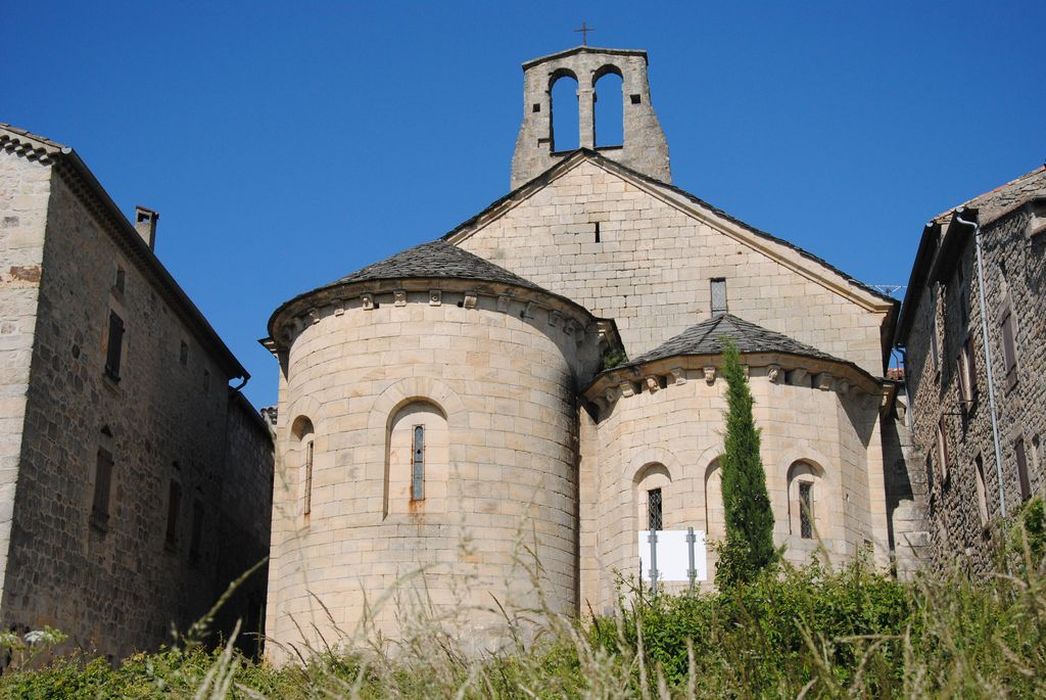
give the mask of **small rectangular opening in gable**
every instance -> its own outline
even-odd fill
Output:
[[[630,100],[631,104],[640,104],[641,102],[641,95],[637,94],[631,94],[630,96]]]
[[[594,222],[594,243],[601,243],[601,231],[599,222]]]
[[[541,105],[538,103],[536,103],[532,105],[532,112],[535,113],[539,113],[541,110]]]

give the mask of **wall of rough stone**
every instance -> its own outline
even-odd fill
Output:
[[[638,476],[643,468],[655,462],[667,468],[671,482],[663,488],[665,529],[693,528],[710,532],[706,507],[722,509],[705,490],[709,467],[722,453],[726,405],[726,381],[719,375],[709,384],[701,369],[686,371],[684,383],[666,382],[666,388],[619,397],[597,426],[598,455],[583,453],[582,464],[598,460],[597,465],[582,470],[583,603],[598,611],[614,604],[615,573],[636,576],[638,568],[637,532],[647,526],[637,520]],[[815,523],[821,543],[835,564],[852,557],[867,542],[885,554],[887,536],[882,511],[878,397],[847,388],[844,393],[815,387],[808,373],[791,373],[789,381],[769,381],[766,367],[750,367],[750,383],[755,403],[753,415],[761,431],[761,454],[775,518],[775,543],[787,545],[786,559],[803,564],[811,558],[819,542],[801,538],[790,521],[798,504],[787,493],[789,468],[798,461],[810,462],[824,471],[814,489]],[[714,580],[715,557],[709,548],[707,587]]]
[[[330,642],[358,632],[367,607],[391,595],[373,617],[373,629],[388,635],[409,634],[410,621],[420,602],[427,600],[448,630],[476,648],[505,642],[500,614],[491,610],[494,595],[509,611],[539,605],[532,577],[536,565],[550,609],[570,613],[577,611],[577,433],[575,394],[582,374],[592,375],[598,362],[598,339],[593,331],[566,331],[561,320],[552,325],[547,309],[535,304],[524,319],[525,301],[478,294],[474,308],[463,307],[462,283],[448,281],[436,306],[427,292],[410,292],[397,304],[391,291],[374,295],[374,308],[364,309],[359,298],[320,308],[291,343],[280,395],[268,634],[282,644],[300,641],[300,629],[314,645],[318,629]],[[446,416],[449,464],[432,466],[432,479],[446,471],[421,502],[390,503],[386,499],[386,474],[403,471],[386,453],[391,417],[415,399],[432,403]],[[314,445],[311,514],[305,515],[305,450],[298,447],[297,426],[312,424]],[[387,498],[404,497],[394,489]]]
[[[759,245],[775,251],[779,260],[727,233],[737,228],[710,212],[703,221],[593,162],[586,160],[494,219],[456,234],[451,241],[583,306],[599,316],[615,319],[629,356],[636,357],[711,315],[710,279],[726,278],[729,312],[856,363],[874,376],[883,376],[881,328],[889,303],[854,288],[840,276],[829,272],[785,246],[760,239]],[[866,302],[865,307],[825,284],[815,276],[822,273]],[[600,242],[595,242],[595,222],[600,223]]]
[[[221,535],[228,399],[227,375],[152,284],[143,264],[129,257],[61,175],[53,178],[46,230],[37,324],[2,612],[3,626],[20,628],[53,625],[68,633],[73,644],[116,658],[168,641],[172,624],[183,630],[211,606],[226,583],[221,580]],[[92,524],[91,511],[98,448],[106,443],[114,457],[109,518],[104,528]],[[122,366],[118,383],[104,374],[109,312],[119,312],[126,325]],[[182,497],[175,542],[165,542],[170,480],[181,483]],[[198,502],[203,514],[199,553],[190,552],[194,504]],[[114,288],[118,265],[126,272],[123,293]],[[189,345],[186,365],[180,363],[180,343]]]
[[[226,432],[225,464],[221,480],[221,507],[216,535],[222,547],[217,569],[219,585],[238,579],[269,555],[274,469],[274,444],[271,429],[241,393],[230,394]],[[219,614],[218,625],[220,629],[231,630],[237,620],[241,621],[242,649],[249,654],[257,654],[261,650],[260,635],[264,634],[268,573],[267,563],[263,565],[242,583]]]
[[[20,455],[31,359],[37,314],[37,301],[43,255],[44,235],[50,189],[51,167],[0,150],[0,259],[4,263],[0,273],[0,600],[3,595]]]
[[[913,325],[907,343],[909,385],[912,398],[913,444],[929,485],[925,505],[930,523],[930,545],[934,564],[949,567],[956,559],[975,572],[985,572],[994,565],[992,551],[999,537],[994,525],[1002,516],[1002,500],[1011,515],[1020,505],[1015,443],[1023,438],[1033,492],[1041,493],[1044,486],[1042,441],[1046,426],[1046,323],[1043,317],[1046,236],[1028,237],[1029,210],[1018,209],[983,227],[982,247],[988,335],[1003,461],[997,467],[988,392],[987,357],[983,341],[974,238],[967,236],[956,266],[944,284],[930,283],[915,297]],[[972,341],[976,363],[977,398],[972,405],[962,406],[955,361],[967,336]],[[1015,381],[1007,381],[1002,350],[1000,315],[1008,288],[1015,320],[1017,363]],[[937,454],[936,429],[943,417],[951,456],[946,479]],[[982,459],[989,523],[981,523],[975,460]],[[939,371],[930,359],[930,336],[935,316],[941,359]],[[968,322],[962,322],[960,300],[968,306]],[[998,473],[1002,471],[1002,498]],[[933,468],[925,468],[929,457]]]

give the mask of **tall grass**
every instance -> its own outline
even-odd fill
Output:
[[[479,655],[465,652],[443,629],[441,620],[414,619],[409,636],[390,653],[383,644],[357,644],[347,653],[336,642],[298,650],[302,662],[276,667],[237,655],[231,641],[210,651],[193,644],[131,657],[117,667],[81,656],[61,658],[41,670],[12,672],[0,678],[0,698],[173,698],[544,698],[857,697],[1046,697],[1046,577],[1041,542],[1021,531],[996,574],[975,581],[958,569],[901,583],[859,561],[834,572],[816,563],[797,568],[784,565],[750,583],[718,593],[649,596],[638,590],[624,591],[616,614],[575,620],[547,613],[536,642],[519,641],[504,651]]]

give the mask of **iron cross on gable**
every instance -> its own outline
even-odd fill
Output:
[[[582,33],[583,46],[587,46],[587,34],[594,31],[594,28],[588,27],[585,21],[583,21],[581,27],[574,30],[577,33]]]

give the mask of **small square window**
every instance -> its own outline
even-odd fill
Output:
[[[640,104],[642,100],[641,99],[641,95],[639,94],[631,94],[630,96],[630,100],[631,104]]]

